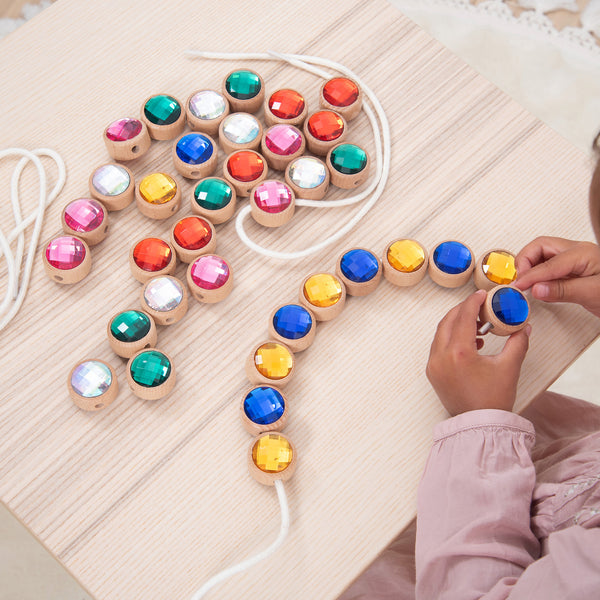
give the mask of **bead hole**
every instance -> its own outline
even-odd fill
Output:
[[[104,230],[104,233],[107,233],[108,229],[108,225],[107,225]]]
[[[192,171],[190,174],[191,177],[194,178],[201,176],[199,171]]]
[[[148,343],[144,346],[144,349],[151,347],[151,345],[152,344]]]
[[[168,318],[164,321],[167,323],[169,323],[173,321],[173,318]]]
[[[177,206],[175,205],[171,208],[171,212],[175,212],[177,208]]]
[[[56,275],[55,274],[54,279],[57,281],[63,281],[63,277]]]
[[[104,404],[102,403],[98,404],[96,404],[94,408],[99,409],[103,408],[104,406]]]
[[[139,151],[139,147],[136,145],[134,146],[133,146],[131,150],[134,154],[138,152]]]

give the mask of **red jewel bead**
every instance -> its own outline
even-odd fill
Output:
[[[303,112],[305,105],[305,101],[302,95],[294,90],[288,89],[284,89],[274,92],[271,96],[268,103],[269,109],[273,115],[281,119],[293,119],[297,117]]]
[[[190,250],[196,250],[205,247],[210,241],[212,237],[212,232],[210,226],[207,221],[199,217],[190,216],[179,221],[175,226],[173,230],[173,235],[175,240],[180,247]]]
[[[160,271],[167,267],[172,259],[172,251],[168,244],[163,240],[156,238],[146,238],[138,243],[135,247],[133,253],[133,259],[138,267],[145,271],[154,272]]]
[[[328,81],[323,88],[323,96],[328,103],[334,106],[341,107],[346,107],[351,105],[358,99],[359,92],[358,88],[354,82],[346,78],[335,78]]]
[[[340,116],[331,111],[324,110],[326,111],[320,111],[312,115],[308,121],[308,130],[312,136],[321,141],[331,141],[337,139],[343,133],[344,127],[343,121]]]
[[[238,181],[247,182],[253,181],[260,177],[265,168],[264,161],[260,156],[253,152],[247,151],[238,151],[231,155],[227,161],[227,169],[230,175]]]

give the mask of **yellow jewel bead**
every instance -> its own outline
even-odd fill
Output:
[[[291,372],[293,365],[293,356],[289,350],[281,344],[272,342],[268,342],[260,346],[255,352],[254,361],[257,369],[260,374],[269,379],[278,380],[285,378]]]
[[[287,439],[281,435],[275,434],[267,434],[258,439],[254,445],[252,451],[252,459],[256,466],[261,470],[268,473],[279,473],[288,467],[292,460],[293,456],[293,451],[291,446]]]
[[[140,194],[144,200],[152,204],[163,204],[169,201],[175,197],[177,190],[177,185],[174,179],[165,173],[154,173],[143,178],[139,186],[139,190]]]
[[[482,264],[482,270],[489,280],[499,285],[507,285],[511,283],[516,279],[517,275],[514,256],[508,252],[500,251],[491,251],[485,258]]]
[[[310,276],[305,282],[303,292],[305,297],[309,303],[317,307],[328,307],[337,303],[342,296],[342,284],[335,276],[325,273]]]
[[[423,248],[416,241],[404,239],[405,240],[399,240],[390,245],[387,254],[388,261],[392,267],[398,271],[409,273],[418,270],[423,264],[425,260],[425,253]]]

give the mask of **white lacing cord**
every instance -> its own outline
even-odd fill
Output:
[[[51,204],[61,191],[66,180],[66,171],[64,162],[60,155],[51,149],[42,148],[31,151],[19,148],[10,148],[0,152],[0,160],[9,156],[22,156],[21,160],[17,164],[13,172],[11,180],[11,201],[15,225],[7,237],[0,227],[0,257],[4,256],[7,264],[7,278],[8,282],[5,295],[0,306],[0,331],[8,325],[20,309],[26,295],[43,222],[46,207]],[[32,162],[37,169],[39,181],[39,198],[37,208],[26,218],[22,219],[19,195],[19,184],[21,175],[28,162]],[[56,163],[58,172],[57,182],[49,194],[47,190],[47,180],[46,171],[39,157],[44,156],[51,158]],[[19,281],[23,259],[25,255],[25,240],[24,231],[31,223],[35,223],[23,269],[21,281]],[[10,244],[17,239],[17,252],[13,253]]]
[[[275,480],[275,486],[279,501],[281,513],[281,524],[279,534],[275,541],[268,547],[259,553],[239,563],[221,571],[210,579],[192,595],[191,600],[199,600],[204,597],[211,589],[235,575],[245,571],[274,554],[283,543],[289,531],[289,508],[283,482],[280,480]]]
[[[361,88],[366,100],[374,107],[375,113],[369,104],[363,102],[363,107],[373,130],[376,158],[376,175],[366,189],[360,193],[340,200],[319,200],[297,199],[295,205],[314,208],[332,208],[352,205],[363,200],[371,195],[369,199],[353,217],[335,233],[318,243],[297,252],[280,252],[271,250],[260,245],[249,238],[244,227],[244,221],[251,211],[249,206],[244,207],[238,214],[236,220],[236,230],[242,242],[251,249],[267,257],[285,260],[292,260],[308,256],[337,241],[355,227],[373,206],[381,196],[386,185],[390,170],[391,138],[388,120],[379,101],[371,89],[352,71],[339,63],[319,57],[280,53],[272,51],[265,53],[221,53],[187,50],[186,54],[191,56],[210,59],[241,60],[281,60],[325,79],[331,78],[332,74],[313,65],[323,66],[343,74],[354,80]]]

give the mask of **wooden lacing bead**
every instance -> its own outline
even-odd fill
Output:
[[[239,112],[229,114],[220,124],[218,132],[219,143],[224,152],[228,154],[244,149],[257,150],[260,148],[261,140],[263,133],[263,129],[262,125],[252,114]]]
[[[217,244],[216,232],[213,225],[208,220],[198,216],[188,216],[176,222],[171,229],[170,236],[171,244],[175,250],[180,261],[186,263],[190,263],[200,256],[206,254],[210,254],[215,251]]]
[[[218,149],[213,139],[207,134],[195,132],[183,134],[177,138],[172,148],[172,158],[175,168],[179,174],[189,179],[200,179],[205,178],[213,174],[217,166],[218,158]]]
[[[261,152],[266,159],[270,167],[276,170],[283,171],[291,161],[305,153],[306,141],[301,131],[292,125],[282,124],[277,124],[270,127],[264,132],[261,142]]]
[[[251,215],[256,222],[266,227],[279,227],[289,222],[293,217],[295,210],[295,195],[291,187],[282,182],[274,180],[266,180],[253,187],[250,193],[250,199]]]
[[[345,119],[339,114],[333,111],[326,110],[314,113],[307,118],[304,123],[303,130],[308,151],[319,156],[326,156],[331,149],[345,140],[347,133],[347,125]]]
[[[245,429],[252,435],[259,435],[264,432],[271,431],[278,431],[283,429],[287,423],[288,407],[287,400],[282,391],[271,385],[259,385],[248,389],[243,396],[240,405],[240,418]],[[264,406],[265,399],[267,401],[271,412],[268,414],[255,415],[254,413]],[[258,422],[257,420],[265,422]]]
[[[107,337],[112,350],[119,356],[125,358],[129,358],[143,349],[156,346],[157,340],[157,332],[155,322],[151,315],[143,311],[136,309],[129,309],[115,314],[109,321],[107,325]]]
[[[179,136],[183,131],[186,121],[186,115],[181,102],[172,96],[167,94],[158,94],[151,96],[144,101],[141,112],[141,118],[147,127],[151,138],[158,140],[170,140]]]
[[[302,156],[295,159],[288,164],[285,171],[285,181],[292,189],[298,198],[312,200],[321,200],[326,194],[329,187],[330,179],[330,174],[329,170],[324,162],[317,158],[308,156]]]
[[[431,278],[434,282],[443,287],[450,288],[456,288],[466,284],[469,280],[473,271],[475,263],[474,255],[471,249],[463,243],[452,240],[447,240],[435,246],[429,258],[429,267],[428,271]]]
[[[134,395],[142,399],[152,401],[164,398],[173,390],[176,382],[176,375],[173,361],[169,355],[163,351],[153,348],[149,348],[136,353],[128,360],[126,371],[127,382]]]
[[[319,94],[319,101],[322,108],[335,111],[341,115],[348,121],[357,117],[361,110],[363,95],[361,90],[357,83],[348,78],[342,77],[337,77],[324,82],[321,86]]]
[[[136,186],[136,205],[139,211],[146,217],[158,220],[166,219],[178,210],[180,205],[181,194],[180,187],[172,177],[165,173],[153,173],[140,180]]]
[[[295,447],[289,439],[279,432],[274,431],[264,433],[255,438],[250,444],[248,452],[248,464],[250,473],[253,478],[260,483],[266,485],[275,485],[276,480],[286,481],[292,477],[295,471],[297,461]],[[268,446],[273,445],[273,453],[277,456],[269,460],[268,455]],[[254,460],[255,448],[257,448],[257,461]],[[269,466],[276,470],[270,471],[264,470]],[[257,463],[263,465],[263,468],[258,468]],[[265,463],[260,462],[264,458]],[[280,461],[285,458],[284,462]]]
[[[248,69],[237,69],[230,72],[223,81],[222,91],[230,106],[232,112],[240,112],[255,113],[260,109],[264,101],[265,91],[264,81],[261,76],[257,73]]]
[[[300,352],[306,349],[313,343],[316,332],[316,317],[307,307],[297,304],[284,304],[276,308],[271,314],[269,320],[269,336],[275,340],[283,343],[294,353]]]
[[[70,372],[67,384],[70,397],[75,404],[80,408],[87,411],[98,411],[110,405],[116,398],[118,394],[118,381],[115,371],[111,365],[99,359],[87,358],[77,363]]]
[[[106,127],[104,131],[103,137],[108,153],[113,159],[121,161],[129,161],[140,157],[146,153],[149,149],[151,144],[151,140],[149,132],[145,123],[137,119],[131,118],[124,118],[113,122]]]
[[[248,379],[252,384],[267,384],[276,386],[282,388],[289,382],[294,374],[295,368],[295,360],[294,355],[290,348],[285,344],[281,342],[268,340],[255,346],[246,361],[245,368]]]
[[[186,114],[189,127],[194,131],[199,131],[208,134],[212,136],[218,134],[220,122],[230,113],[229,103],[223,95],[213,90],[198,90],[190,95],[186,103]]]
[[[46,273],[53,281],[62,284],[72,284],[77,283],[86,277],[89,273],[91,269],[91,255],[89,247],[84,240],[76,236],[68,235],[55,237],[45,246],[45,250],[43,254],[43,262]]]
[[[511,286],[501,285],[495,287],[488,292],[486,299],[480,310],[479,320],[483,325],[479,333],[483,334],[488,331],[498,336],[508,336],[524,328],[529,323],[530,310],[528,301],[523,292]]]
[[[342,254],[338,260],[336,267],[336,274],[344,285],[347,294],[353,296],[365,296],[375,291],[381,279],[382,273],[382,268],[381,263],[374,253],[364,248],[352,248]]]
[[[267,162],[263,156],[257,152],[250,150],[242,150],[232,153],[226,160],[223,165],[223,174],[226,181],[232,185],[239,197],[248,197],[253,187],[267,178],[268,172],[268,166]]]
[[[84,198],[80,198],[69,203],[64,207],[61,216],[61,223],[63,231],[68,235],[74,235],[85,241],[90,246],[96,245],[104,240],[108,232],[109,227],[108,212],[99,200]]]
[[[146,282],[140,293],[140,301],[143,310],[152,316],[156,323],[160,325],[171,325],[181,320],[185,315],[188,308],[187,291],[181,280],[169,275],[155,277]]]
[[[495,249],[484,253],[478,261],[473,272],[473,278],[476,288],[488,291],[498,285],[510,285],[516,278],[517,274],[515,266],[515,258],[513,254],[507,250]]]
[[[237,202],[237,194],[234,186],[224,179],[216,177],[209,177],[199,182],[192,191],[190,198],[192,212],[200,216],[207,218],[211,223],[216,224],[224,223],[234,216]]]
[[[222,257],[215,254],[206,254],[197,258],[189,264],[186,275],[186,279],[190,292],[195,299],[202,303],[215,303],[223,301],[231,292],[233,288],[233,271],[230,264]]]
[[[135,194],[135,182],[133,174],[130,169],[121,164],[110,163],[99,167],[90,175],[89,182],[89,188],[91,196],[101,201],[108,211],[115,211],[124,209],[134,200]]]
[[[329,273],[314,273],[305,278],[300,288],[299,299],[301,304],[308,308],[318,321],[326,321],[331,320],[338,316],[342,311],[346,300],[346,288],[342,281],[334,275]]]
[[[265,102],[264,107],[264,117],[268,127],[280,123],[297,126],[301,125],[304,121],[308,112],[308,105],[304,97],[297,91],[290,89],[282,89],[274,91]]]
[[[331,184],[343,189],[353,189],[363,184],[367,179],[369,174],[370,160],[368,153],[360,147],[354,144],[345,143],[343,144],[338,144],[329,151],[326,158],[326,163],[330,172],[331,180]]]
[[[172,274],[175,270],[177,261],[174,247],[168,242],[159,238],[148,237],[138,240],[131,246],[129,256],[129,263],[132,274],[135,279],[141,283],[145,283],[154,277]]]
[[[427,273],[428,267],[428,254],[426,249],[423,245],[416,241],[411,239],[399,239],[389,244],[386,248],[382,259],[383,271],[384,276],[391,284],[401,287],[408,287],[416,285],[424,278]]]

